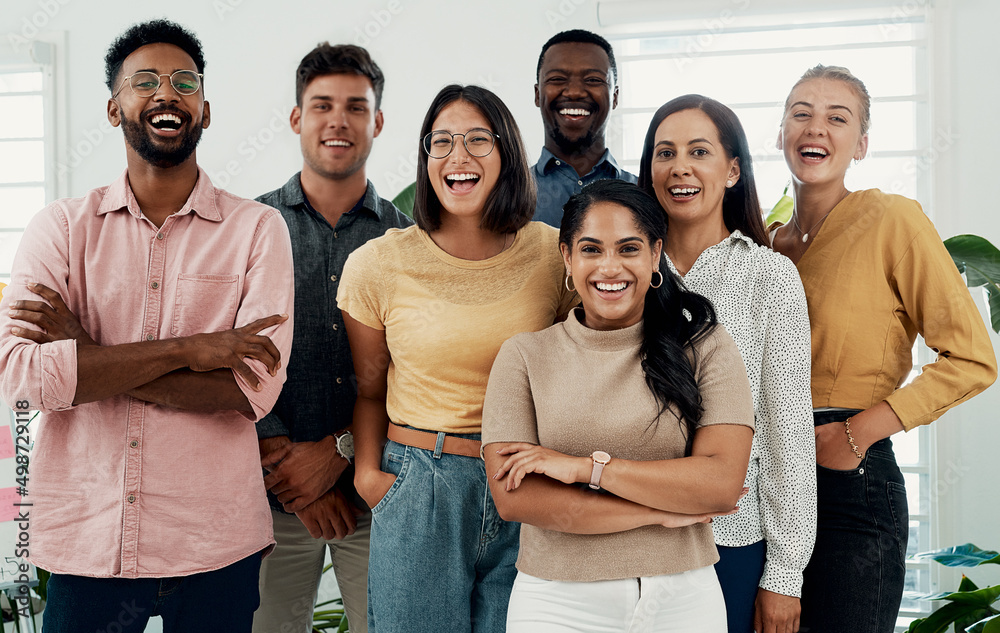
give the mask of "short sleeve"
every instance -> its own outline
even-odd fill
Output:
[[[744,362],[735,343],[723,326],[717,325],[712,332],[700,341],[696,348],[696,377],[702,400],[703,414],[698,426],[707,426],[717,424],[738,424],[754,428],[754,414],[751,390]]]
[[[482,421],[482,440],[484,445],[495,442],[525,442],[538,445],[537,420],[526,363],[515,340],[522,337],[516,337],[505,342],[501,347],[492,367],[485,397]]]
[[[371,241],[352,252],[343,268],[337,294],[337,303],[340,310],[359,322],[374,329],[384,330],[387,317],[387,289],[377,247],[380,238]]]

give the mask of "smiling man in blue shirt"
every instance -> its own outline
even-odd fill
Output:
[[[538,198],[534,219],[558,227],[561,221],[563,204],[588,183],[602,179],[618,179],[636,183],[636,176],[621,169],[606,147],[607,124],[610,113],[618,104],[618,74],[612,47],[603,37],[588,31],[576,29],[559,33],[543,44],[536,71],[535,104],[540,109],[545,132],[545,140],[540,159],[532,169],[538,188]]]
[[[336,297],[341,270],[351,251],[391,229],[412,224],[390,201],[380,198],[366,176],[366,161],[384,123],[380,105],[385,77],[364,49],[353,45],[332,46],[324,42],[304,57],[297,70],[295,106],[290,117],[292,129],[299,135],[304,167],[282,187],[257,199],[278,209],[287,223],[292,244],[297,310],[287,381],[274,409],[257,424],[259,442],[277,544],[261,567],[261,605],[255,616],[253,633],[310,632],[313,607],[328,545],[352,633],[367,632],[367,578],[370,513],[353,487],[353,445],[350,430],[356,394],[352,357]]]

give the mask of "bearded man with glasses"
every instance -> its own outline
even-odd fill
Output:
[[[272,408],[283,383],[292,334],[293,274],[289,232],[276,209],[217,190],[196,163],[195,148],[211,117],[202,82],[205,63],[198,38],[175,23],[159,20],[132,26],[112,44],[106,57],[109,121],[124,131],[127,168],[115,182],[74,199],[57,200],[37,214],[24,234],[0,308],[0,394],[6,402],[44,411],[30,460],[30,561],[51,572],[43,632],[90,633],[95,630],[142,631],[151,615],[163,616],[164,631],[250,631],[253,612],[259,603],[258,578],[262,554],[274,546],[270,514],[264,494],[254,424]]]

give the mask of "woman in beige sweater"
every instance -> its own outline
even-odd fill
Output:
[[[632,184],[608,180],[591,184],[567,203],[559,237],[569,286],[575,286],[584,304],[564,322],[542,331],[517,335],[503,345],[492,369],[483,412],[483,441],[491,491],[501,517],[523,523],[517,575],[508,611],[508,632],[549,631],[687,631],[722,632],[726,629],[725,606],[713,565],[718,559],[709,519],[732,510],[741,494],[753,433],[753,413],[749,385],[738,350],[724,328],[717,328],[709,301],[682,289],[666,269],[661,252],[664,218],[657,202]]]

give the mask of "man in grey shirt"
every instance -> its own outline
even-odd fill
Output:
[[[562,217],[562,208],[568,198],[595,180],[616,179],[637,183],[636,176],[621,169],[606,147],[607,118],[618,103],[618,73],[612,46],[602,37],[589,31],[576,29],[558,33],[543,45],[536,71],[535,104],[540,110],[545,131],[545,142],[539,161],[531,168],[539,191],[534,219],[558,227]]]
[[[276,548],[262,563],[260,581],[261,605],[254,618],[254,633],[311,632],[312,615],[325,554],[328,545],[352,633],[367,632],[367,577],[370,513],[353,488],[353,445],[350,428],[356,395],[352,358],[336,297],[341,270],[351,251],[391,229],[412,224],[390,201],[380,198],[366,176],[366,161],[384,122],[380,106],[385,77],[363,47],[322,43],[303,58],[296,76],[296,104],[291,115],[291,127],[300,137],[304,167],[282,187],[257,199],[278,209],[287,223],[292,244],[296,297],[296,318],[287,381],[274,409],[257,424],[260,451],[272,510]]]

